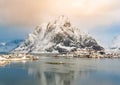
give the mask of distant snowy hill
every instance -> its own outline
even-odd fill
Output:
[[[69,18],[65,16],[61,16],[52,21],[47,23],[44,23],[39,26],[37,26],[33,33],[31,33],[29,34],[27,39],[18,47],[12,52],[23,52],[32,53],[30,52],[35,53],[39,53],[44,52],[42,53],[51,52],[58,52],[60,53],[65,52],[69,52],[75,50],[77,50],[83,48],[91,48],[95,50],[100,50],[105,49],[99,45],[98,44],[95,39],[90,36],[87,34],[80,31],[81,30],[77,28],[72,26],[72,25],[69,19],[67,19]]]
[[[120,48],[120,35],[114,38],[112,47],[115,48]]]
[[[116,36],[113,40],[113,44],[110,48],[110,49],[112,52],[120,54],[120,35]]]
[[[20,45],[21,42],[23,42],[23,40],[11,40],[13,41],[5,42],[0,42],[0,53],[7,53],[11,51],[16,48],[16,47]]]

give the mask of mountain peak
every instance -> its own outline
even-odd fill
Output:
[[[62,15],[58,17],[57,16],[56,21],[63,22],[70,22],[69,18],[67,16],[63,15]]]
[[[72,26],[70,22],[69,18],[63,15],[61,16],[60,16],[53,21],[46,23],[42,24],[39,26],[37,26],[34,32],[29,34],[28,38],[17,48],[13,51],[16,52],[31,52],[35,53],[42,52],[52,52],[56,51],[61,53],[62,52],[68,52],[70,51],[79,49],[84,48],[88,48],[99,49],[97,48],[104,49],[96,43],[98,42],[90,36],[86,34],[81,33],[79,29]]]
[[[52,24],[61,26],[70,27],[71,25],[70,20],[67,16],[63,15],[62,15],[58,17],[52,22],[49,22]]]

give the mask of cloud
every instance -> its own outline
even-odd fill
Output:
[[[3,24],[8,24],[17,25],[21,24],[19,25],[25,25],[34,24],[38,22],[39,22],[40,18],[41,15],[42,17],[42,13],[43,9],[41,9],[42,7],[42,5],[37,3],[37,0],[36,1],[34,0],[35,1],[31,0],[5,0],[1,2],[0,5],[0,17],[2,18],[1,21]]]
[[[87,28],[85,29],[95,28],[102,25],[105,26],[109,26],[115,23],[119,23],[120,21],[120,1],[118,0],[0,0],[0,24],[4,25],[8,25],[15,26],[13,25],[20,26],[24,26],[37,25],[41,23],[41,22],[45,22],[50,20],[55,17],[63,14],[67,16],[72,20],[74,24],[79,26],[81,28]]]

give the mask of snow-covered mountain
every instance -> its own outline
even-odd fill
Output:
[[[0,53],[7,53],[11,51],[17,47],[19,44],[20,46],[21,41],[22,42],[24,41],[20,39],[16,40],[12,40],[8,42],[0,42]]]
[[[57,52],[61,53],[63,52],[67,52],[80,49],[83,48],[92,48],[96,50],[103,50],[104,48],[99,45],[98,44],[95,39],[90,36],[87,34],[80,31],[81,30],[77,28],[72,26],[72,25],[69,19],[67,19],[69,18],[65,16],[61,16],[52,21],[47,23],[44,23],[39,26],[37,26],[33,33],[31,33],[29,34],[27,39],[17,48],[12,52],[25,52],[30,53],[30,52],[34,53],[49,52]]]
[[[110,46],[109,50],[111,53],[115,53],[120,54],[120,35],[119,35],[115,37],[114,38],[112,42],[112,45]]]
[[[112,47],[115,48],[120,48],[120,35],[114,38]]]

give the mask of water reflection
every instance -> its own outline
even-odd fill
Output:
[[[58,61],[67,62],[64,64],[50,64],[46,63],[47,61],[36,62],[40,64],[33,63],[35,64],[32,63],[32,65],[28,64],[28,71],[29,75],[35,76],[33,77],[39,81],[39,84],[37,85],[73,85],[74,81],[79,77],[79,79],[83,79],[87,77],[88,75],[89,77],[89,73],[94,72],[94,69],[92,68],[88,68],[87,65],[89,64],[80,65],[80,63],[78,62],[73,61],[73,58],[72,60],[70,59],[50,59],[51,62],[60,62]],[[83,60],[82,62],[84,62]],[[91,63],[92,65],[92,62]],[[87,67],[84,67],[85,66]]]
[[[118,60],[113,60],[105,59],[101,60],[87,59],[81,59],[77,58],[73,59],[57,58],[51,57],[41,57],[39,61],[22,63],[13,63],[3,68],[0,68],[0,85],[119,85],[120,81],[120,69],[118,68],[120,63],[120,61]],[[64,62],[64,64],[54,64],[53,63],[60,62]],[[47,62],[52,62],[52,65],[51,63],[50,63]]]

